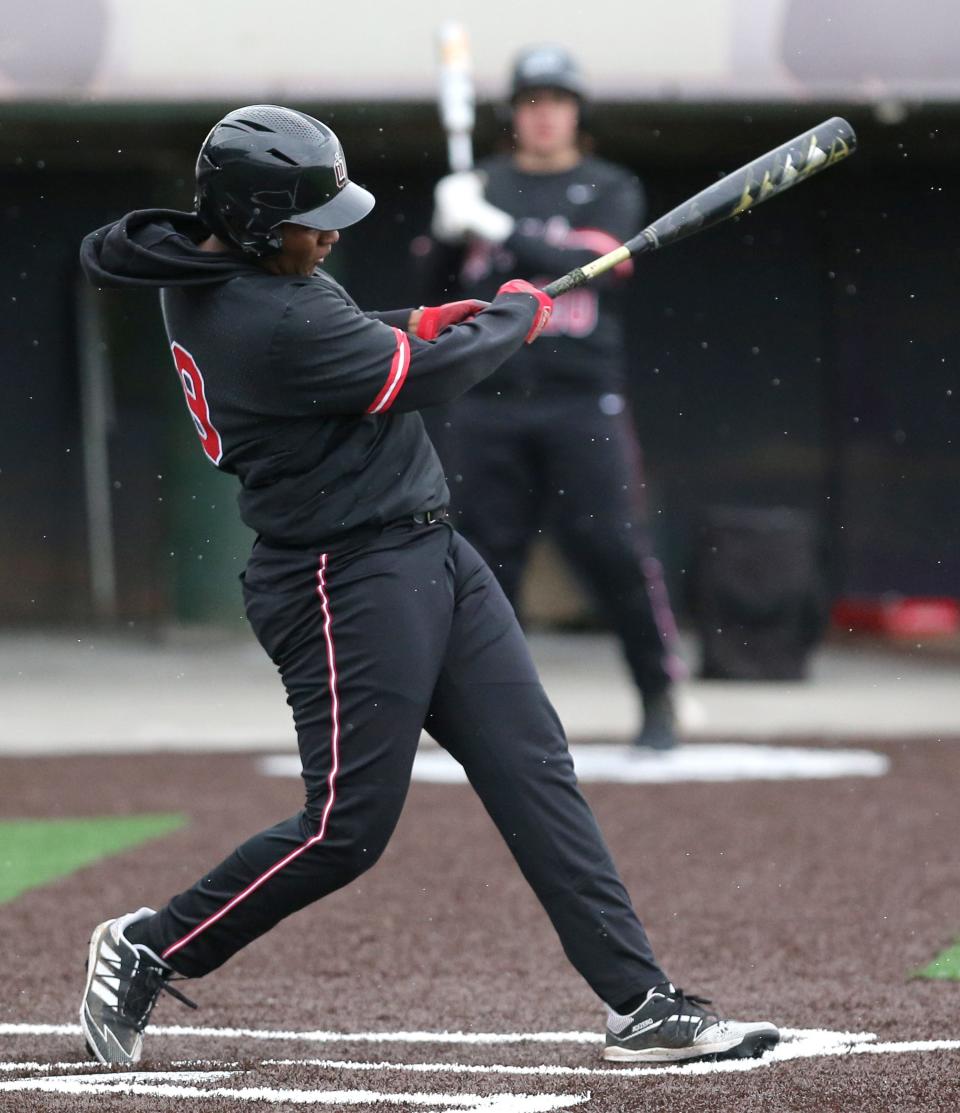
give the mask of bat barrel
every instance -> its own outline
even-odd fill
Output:
[[[556,297],[587,282],[631,257],[654,250],[744,212],[849,156],[856,148],[856,135],[851,125],[842,117],[833,117],[726,176],[682,203],[618,248],[581,267],[577,268],[546,286],[545,291],[550,297]]]
[[[851,125],[842,117],[832,117],[721,179],[660,218],[629,243],[631,247],[643,238],[651,241],[654,248],[661,247],[744,212],[848,157],[856,149],[856,135]]]
[[[470,170],[473,165],[472,133],[475,121],[475,108],[469,42],[466,30],[459,23],[449,22],[441,27],[438,35],[439,57],[439,104],[441,119],[448,138],[448,158],[451,171]]]

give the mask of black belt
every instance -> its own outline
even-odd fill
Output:
[[[258,535],[258,542],[270,548],[287,550],[302,551],[332,550],[355,544],[362,541],[374,539],[386,530],[409,525],[430,525],[446,521],[451,517],[449,507],[443,506],[413,513],[403,518],[395,519],[383,526],[367,526],[359,527],[349,534],[323,542],[296,542],[274,539],[262,535]]]
[[[425,525],[437,523],[447,520],[450,516],[450,512],[448,507],[444,506],[414,513],[411,517],[414,523],[420,525]]]

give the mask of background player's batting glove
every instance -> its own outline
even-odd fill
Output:
[[[423,307],[415,332],[418,337],[425,340],[434,340],[445,327],[470,320],[487,307],[489,303],[474,299],[470,299],[447,303],[433,307]]]
[[[497,295],[519,293],[528,294],[534,297],[538,304],[537,312],[533,323],[525,339],[527,344],[531,344],[538,337],[550,318],[553,307],[553,299],[543,291],[525,280],[519,279],[513,279],[500,286]]]
[[[439,180],[434,189],[434,209],[430,233],[441,243],[454,244],[462,242],[466,235],[466,225],[462,215],[478,201],[482,199],[482,185],[477,175],[470,170],[449,175]]]
[[[432,235],[440,242],[451,244],[462,242],[466,235],[473,235],[492,243],[503,243],[516,226],[513,217],[492,205],[484,198],[481,178],[471,170],[447,175],[437,183],[434,193],[435,206],[431,228]]]

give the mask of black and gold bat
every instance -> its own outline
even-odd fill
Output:
[[[853,153],[856,147],[856,135],[851,125],[842,117],[833,117],[731,173],[687,200],[657,220],[621,246],[555,280],[545,287],[545,292],[552,297],[556,297],[587,282],[632,257],[658,249],[746,211],[829,167]]]

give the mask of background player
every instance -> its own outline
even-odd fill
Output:
[[[640,746],[667,749],[676,743],[672,679],[683,668],[674,652],[675,627],[659,563],[652,553],[644,520],[640,451],[624,396],[624,344],[616,286],[633,268],[628,261],[609,276],[560,298],[540,344],[520,352],[443,416],[450,426],[436,437],[450,477],[458,525],[488,562],[515,607],[529,545],[545,525],[619,637],[643,705],[643,727],[634,740]],[[438,183],[432,230],[435,239],[457,251],[435,260],[435,267],[473,297],[490,298],[506,274],[518,273],[538,286],[618,246],[641,227],[644,196],[633,173],[581,151],[580,132],[585,105],[583,80],[571,55],[557,47],[534,47],[519,55],[512,76],[511,101],[514,150],[485,160],[475,172],[452,174]]]
[[[489,374],[525,341],[534,341],[551,313],[550,298],[522,280],[503,283],[489,308],[475,302],[367,314],[320,268],[340,234],[371,211],[374,197],[350,181],[340,144],[329,127],[299,112],[263,105],[234,110],[212,129],[197,163],[198,214],[140,210],[85,238],[81,256],[86,273],[98,285],[162,287],[163,316],[186,400],[208,459],[240,480],[240,515],[259,536],[244,574],[244,599],[252,628],[281,673],[296,725],[306,793],[304,810],[253,837],[155,913],[148,908],[100,923],[91,937],[80,1021],[92,1052],[102,1063],[136,1063],[152,1005],[174,976],[202,977],[298,909],[347,884],[378,860],[399,818],[423,726],[460,762],[555,927],[570,960],[610,1009],[605,1052],[608,1058],[663,1060],[759,1054],[779,1039],[773,1024],[725,1022],[666,980],[576,781],[562,728],[540,685],[515,616],[490,570],[446,521],[447,486],[417,409],[450,400]]]

